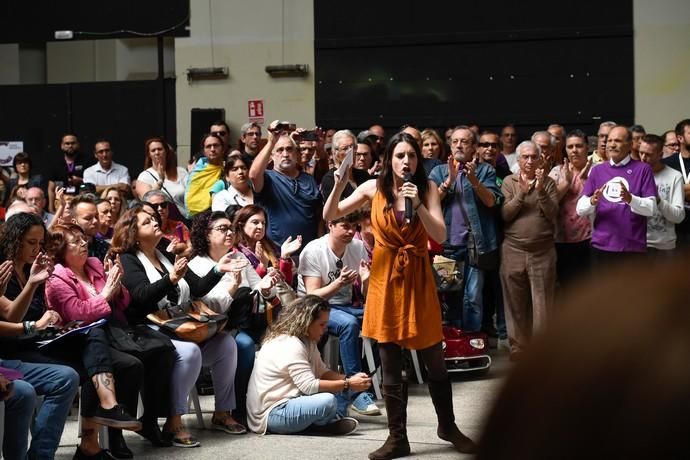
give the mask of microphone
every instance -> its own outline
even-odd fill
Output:
[[[413,208],[412,199],[405,197],[405,223],[410,224],[413,218],[414,213]],[[412,177],[410,172],[405,172],[403,176],[403,183],[411,182]]]

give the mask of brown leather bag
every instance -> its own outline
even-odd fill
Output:
[[[170,305],[154,313],[147,314],[147,317],[151,322],[159,326],[163,332],[176,339],[198,343],[204,342],[212,337],[218,332],[224,329],[228,319],[226,315],[216,313],[199,300],[195,300],[186,302],[180,305]]]

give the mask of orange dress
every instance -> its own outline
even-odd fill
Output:
[[[362,335],[384,343],[393,342],[405,348],[419,350],[435,345],[443,339],[442,328],[441,311],[427,248],[428,238],[427,232],[419,219],[415,218],[411,224],[401,226],[397,223],[393,209],[386,209],[386,200],[383,194],[377,191],[372,201],[371,221],[375,240],[366,306],[363,320]]]

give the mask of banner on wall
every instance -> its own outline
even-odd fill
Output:
[[[12,166],[13,160],[16,154],[23,151],[23,141],[0,141],[0,167]]]
[[[260,124],[264,124],[264,102],[262,98],[258,100],[248,100],[248,120],[255,123]]]

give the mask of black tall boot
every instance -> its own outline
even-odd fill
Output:
[[[455,423],[455,419],[453,409],[451,382],[447,377],[445,380],[436,382],[430,380],[428,385],[431,397],[437,414],[438,424],[437,435],[442,439],[452,443],[457,451],[463,453],[476,453],[476,444],[458,429]]]
[[[118,459],[132,459],[134,456],[132,452],[126,444],[122,434],[122,430],[108,427],[108,436],[110,451],[113,456]]]
[[[410,454],[410,448],[407,436],[406,427],[407,415],[406,411],[407,407],[407,383],[401,384],[383,385],[383,392],[388,421],[389,435],[383,446],[367,455],[370,460],[387,460],[406,456]]]

